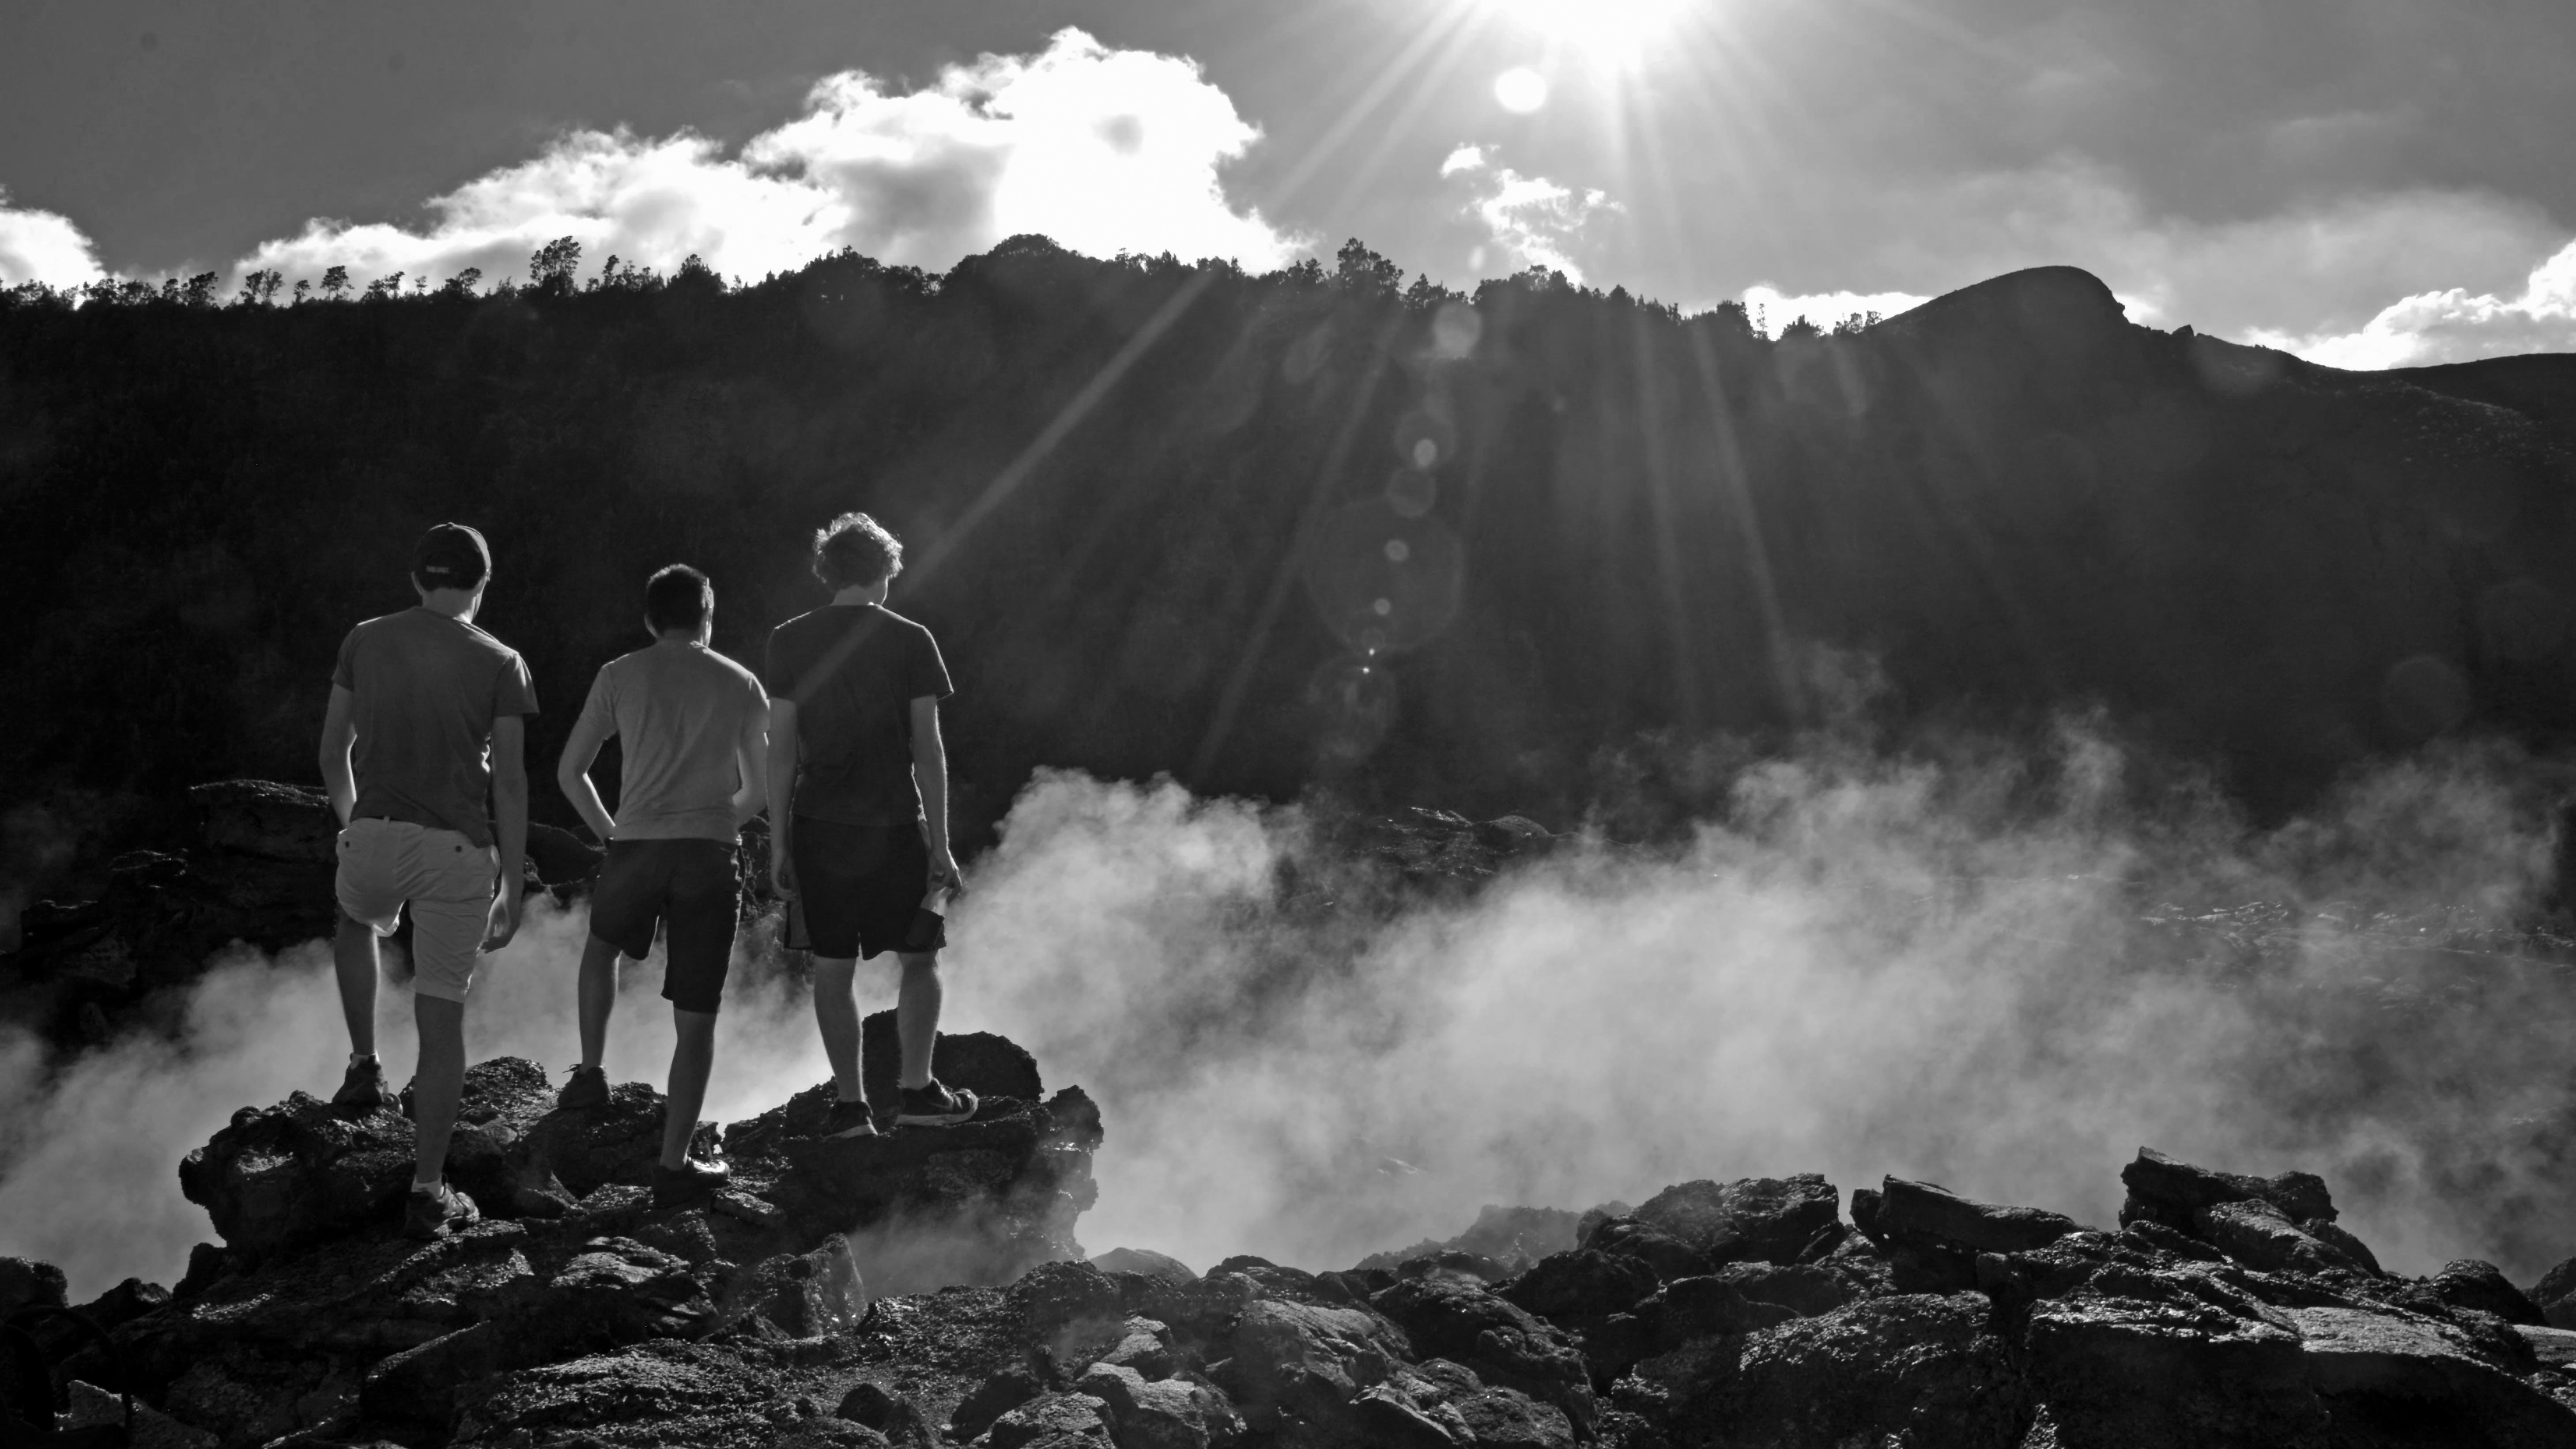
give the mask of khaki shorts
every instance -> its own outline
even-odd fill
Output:
[[[460,832],[377,818],[360,818],[338,834],[337,901],[343,913],[384,937],[395,933],[404,906],[410,907],[414,930],[412,952],[415,993],[464,1003],[486,932],[497,879],[498,857],[494,848],[475,845]]]

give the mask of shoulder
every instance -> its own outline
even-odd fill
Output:
[[[720,674],[732,682],[758,689],[759,685],[755,673],[740,662],[710,648],[702,652],[703,666],[711,673]]]
[[[498,661],[516,664],[523,663],[518,652],[478,626],[464,620],[453,620],[463,639],[476,651],[488,654]]]
[[[891,629],[900,634],[927,642],[932,640],[932,635],[926,627],[916,621],[887,609],[880,608],[879,612]]]

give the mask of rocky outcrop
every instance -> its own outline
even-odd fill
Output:
[[[1816,1176],[1682,1183],[1494,1281],[1496,1257],[1440,1243],[1396,1263],[1317,1273],[1241,1256],[1197,1273],[1160,1253],[1127,1248],[1079,1262],[1068,1240],[1074,1164],[1099,1140],[1096,1114],[1070,1089],[1039,1102],[1035,1065],[998,1038],[939,1050],[942,1075],[997,1085],[990,1119],[821,1153],[802,1132],[816,1093],[725,1131],[741,1175],[735,1193],[702,1210],[654,1211],[626,1156],[658,1105],[639,1087],[588,1114],[552,1114],[525,1063],[478,1067],[456,1168],[523,1192],[516,1210],[427,1245],[397,1239],[365,1186],[399,1114],[325,1122],[308,1100],[243,1114],[188,1169],[235,1226],[173,1298],[128,1285],[116,1330],[161,1431],[201,1447],[291,1443],[968,1446],[984,1449],[1303,1449],[1345,1445],[1648,1449],[1886,1445],[2160,1449],[2164,1446],[2576,1445],[2576,1332],[2530,1323],[2562,1273],[2523,1296],[2485,1263],[2456,1262],[2423,1281],[2387,1276],[2330,1235],[2332,1203],[2315,1179],[2237,1179],[2156,1157],[2118,1232],[1897,1178],[1855,1194],[1848,1226],[1835,1187]],[[951,1284],[931,1293],[887,1294],[866,1254],[948,1213]],[[41,1267],[0,1262],[0,1293],[60,1294]],[[1555,1221],[1489,1209],[1478,1225]],[[1909,1279],[1937,1271],[1970,1281],[1926,1290]]]
[[[2571,1257],[2552,1268],[2537,1282],[2528,1296],[2542,1312],[2547,1323],[2557,1328],[2576,1330],[2576,1257]]]

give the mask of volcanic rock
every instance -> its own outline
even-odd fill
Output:
[[[2197,1292],[2185,1281],[2134,1273],[2109,1285],[2123,1291],[2084,1290],[2034,1307],[2026,1333],[2032,1383],[2059,1443],[2134,1449],[2186,1444],[2253,1449],[2324,1445],[2329,1416],[2308,1386],[2298,1330],[2280,1315],[2251,1302]]]
[[[1681,1445],[1914,1443],[2014,1449],[2031,1418],[2028,1386],[2008,1342],[1989,1328],[1990,1304],[1979,1294],[1950,1296],[1900,1295],[1865,1301],[1820,1318],[1797,1319],[1748,1335],[1711,1337],[1643,1365],[1622,1386],[1622,1401],[1643,1406]]]
[[[2510,1282],[2496,1266],[2480,1259],[2451,1260],[2427,1281],[2435,1296],[2451,1306],[2491,1313],[2511,1324],[2545,1327],[2547,1320],[2540,1308]]]
[[[2195,1222],[2200,1237],[2244,1265],[2269,1272],[2288,1271],[2311,1275],[2337,1270],[2358,1270],[2360,1265],[2292,1223],[2276,1205],[2260,1198],[2219,1203],[2196,1211]]]
[[[1547,1256],[1499,1290],[1505,1299],[1531,1312],[1558,1321],[1591,1321],[1629,1310],[1655,1292],[1659,1282],[1654,1269],[1639,1258],[1584,1248]]]
[[[1155,1251],[1120,1247],[1096,1256],[1090,1261],[1105,1272],[1139,1274],[1175,1284],[1197,1281],[1199,1275],[1178,1260]]]
[[[180,1188],[188,1200],[206,1209],[225,1245],[239,1253],[257,1255],[318,1240],[388,1217],[400,1202],[413,1176],[414,1125],[391,1107],[362,1112],[343,1111],[299,1089],[276,1107],[242,1110],[204,1146],[190,1152],[179,1167]]]
[[[1839,1224],[1839,1191],[1816,1173],[1782,1179],[1750,1178],[1721,1184],[1703,1179],[1667,1188],[1637,1208],[1632,1219],[1666,1235],[1699,1254],[1710,1268],[1738,1261],[1793,1262],[1813,1239]]]
[[[2576,1442],[2576,1414],[2479,1353],[2459,1328],[2416,1316],[2336,1308],[2288,1309],[2298,1327],[2307,1380],[2335,1415],[2338,1439],[2372,1443],[2371,1432],[2393,1437],[2427,1422],[2475,1423],[2491,1443],[2565,1446]]]
[[[1360,1390],[1386,1380],[1396,1365],[1415,1356],[1403,1330],[1370,1309],[1326,1307],[1261,1298],[1244,1307],[1234,1327],[1229,1373],[1219,1377],[1255,1430],[1275,1430],[1285,1419],[1328,1431],[1353,1425],[1351,1402]]]
[[[2120,1215],[2122,1224],[2146,1216],[2186,1233],[2196,1231],[2196,1213],[2223,1203],[2251,1200],[2268,1202],[2293,1224],[2317,1218],[2331,1223],[2338,1217],[2324,1182],[2314,1174],[2292,1170],[2267,1179],[2206,1169],[2177,1161],[2151,1148],[2141,1148],[2136,1159],[2122,1169],[2121,1176],[2130,1196]]]
[[[1150,1379],[1132,1367],[1101,1362],[1085,1371],[1075,1385],[1077,1392],[1097,1399],[1104,1405],[1117,1449],[1207,1449],[1215,1438],[1232,1439],[1242,1428],[1220,1394],[1205,1386],[1174,1378]]]
[[[1409,1248],[1373,1254],[1361,1260],[1358,1267],[1396,1269],[1408,1261],[1450,1254],[1470,1254],[1495,1264],[1497,1278],[1515,1275],[1546,1256],[1575,1247],[1579,1228],[1585,1216],[1561,1209],[1485,1205],[1468,1230],[1446,1241],[1425,1240]]]
[[[1587,1367],[1571,1336],[1488,1290],[1484,1284],[1464,1275],[1434,1274],[1398,1282],[1373,1296],[1370,1305],[1403,1328],[1412,1347],[1421,1353],[1457,1361],[1489,1383],[1513,1388],[1560,1409],[1580,1429],[1588,1430],[1598,1416]]]
[[[2529,1295],[2551,1326],[2566,1329],[2576,1329],[2576,1257],[2571,1257],[2552,1268],[2540,1278]]]
[[[61,1269],[51,1264],[17,1257],[0,1257],[0,1319],[25,1307],[42,1306],[60,1307],[66,1304],[66,1278]]]
[[[269,781],[244,779],[212,782],[191,787],[188,796],[206,846],[276,861],[335,864],[340,824],[323,791]]]
[[[1874,1224],[1877,1236],[1924,1239],[1972,1252],[2009,1252],[2042,1247],[2078,1229],[2076,1223],[2063,1215],[2038,1209],[1985,1204],[1962,1198],[1937,1185],[1885,1177]]]

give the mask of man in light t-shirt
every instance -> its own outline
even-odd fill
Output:
[[[714,598],[707,575],[682,563],[654,573],[646,588],[645,621],[656,642],[603,665],[562,753],[556,780],[578,813],[607,844],[607,857],[592,896],[590,935],[579,972],[578,1001],[582,1060],[558,1099],[560,1108],[581,1109],[609,1100],[602,1060],[617,987],[618,959],[646,957],[660,924],[667,944],[663,994],[673,1005],[677,1039],[669,1071],[662,1151],[653,1179],[654,1202],[662,1208],[703,1201],[728,1178],[725,1168],[686,1155],[711,1073],[714,1029],[739,914],[738,831],[764,807],[768,697],[749,670],[709,648]],[[619,807],[609,812],[587,772],[610,736],[621,740]]]
[[[320,769],[343,829],[337,839],[335,972],[353,1053],[335,1105],[369,1111],[392,1103],[373,1041],[379,938],[393,934],[407,908],[413,923],[411,967],[419,1050],[415,1079],[416,1166],[403,1226],[413,1236],[434,1237],[480,1216],[472,1200],[443,1182],[443,1168],[462,1088],[464,1008],[480,952],[497,951],[512,939],[520,918],[527,800],[523,760],[523,718],[538,709],[521,656],[473,624],[491,574],[490,550],[478,530],[449,522],[430,529],[415,548],[411,571],[419,607],[362,622],[346,636],[338,656],[320,748]]]

